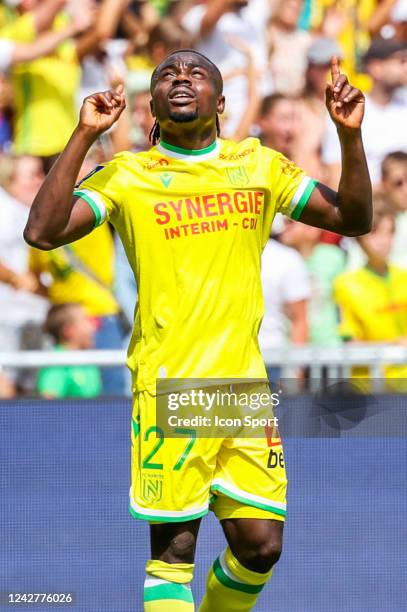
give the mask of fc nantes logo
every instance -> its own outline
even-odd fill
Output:
[[[230,183],[237,187],[242,187],[246,186],[249,182],[249,177],[244,166],[237,166],[233,168],[226,169],[227,175]]]
[[[157,477],[143,476],[142,481],[142,496],[145,501],[149,504],[157,503],[162,499],[163,487],[163,482],[162,478]]]

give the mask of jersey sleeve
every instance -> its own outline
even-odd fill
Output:
[[[111,220],[117,212],[117,201],[119,197],[117,176],[118,172],[118,168],[114,159],[110,162],[98,166],[76,185],[74,190],[73,195],[87,202],[95,216],[95,227],[100,226],[106,220]]]
[[[299,219],[317,183],[318,182],[307,176],[305,172],[281,154],[276,153],[271,161],[270,184],[271,193],[276,205],[276,212],[279,212],[295,220]]]

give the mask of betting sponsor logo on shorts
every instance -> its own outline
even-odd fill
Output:
[[[270,448],[268,459],[267,466],[269,469],[273,469],[278,467],[283,468],[285,467],[284,462],[284,457],[283,452],[281,449],[278,451],[271,449]]]

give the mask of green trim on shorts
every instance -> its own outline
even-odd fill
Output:
[[[144,587],[144,602],[163,600],[173,600],[184,601],[189,603],[193,603],[193,597],[191,589],[182,584],[172,583],[162,584]]]
[[[256,594],[260,593],[264,586],[264,584],[258,585],[252,585],[238,582],[230,578],[226,574],[220,564],[219,558],[217,558],[213,565],[213,571],[220,583],[229,588],[246,593],[251,594]]]
[[[183,522],[200,518],[204,516],[208,513],[209,509],[207,507],[206,509],[196,513],[191,513],[190,515],[176,516],[164,516],[145,514],[137,511],[133,509],[131,505],[129,507],[129,512],[132,517],[138,519],[146,520],[150,522],[164,522],[162,523],[171,522]]]
[[[254,501],[243,496],[230,491],[222,486],[223,485],[215,484],[211,486],[211,490],[222,493],[224,495],[242,503],[246,505],[254,507],[280,515],[286,517],[286,511],[280,508],[270,505],[264,504],[260,502]]]

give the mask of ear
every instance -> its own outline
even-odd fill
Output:
[[[150,105],[150,110],[153,117],[155,118],[156,116],[155,112],[154,107],[153,99],[151,99],[149,103]]]
[[[217,112],[218,114],[222,114],[224,112],[225,104],[225,96],[223,95],[219,95],[217,102]]]

